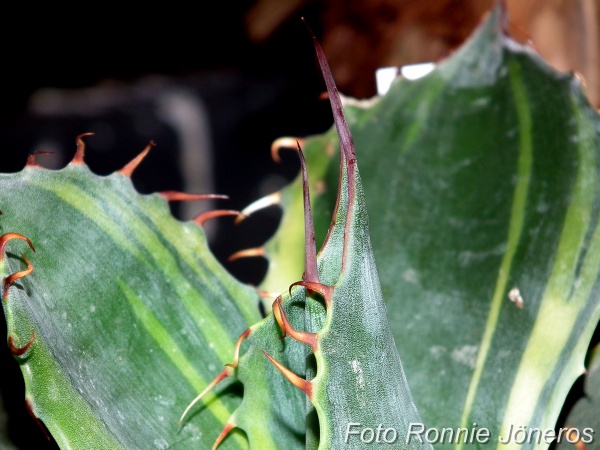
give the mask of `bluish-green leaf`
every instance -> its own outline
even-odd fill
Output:
[[[202,229],[193,222],[182,223],[172,218],[165,200],[158,195],[139,196],[128,177],[117,173],[103,178],[91,173],[84,164],[71,164],[59,172],[28,166],[21,173],[0,175],[0,233],[17,232],[30,238],[37,252],[33,253],[21,239],[10,240],[2,266],[2,279],[26,266],[19,254],[24,252],[35,270],[9,287],[3,303],[10,337],[16,349],[24,347],[34,335],[32,346],[18,358],[25,379],[27,400],[36,416],[43,421],[61,448],[208,448],[241,400],[238,391],[225,386],[216,394],[210,394],[179,429],[176,424],[186,405],[224,368],[240,333],[259,319],[256,293],[230,276],[210,253]],[[245,438],[240,433],[228,439],[222,448],[245,448]]]
[[[369,211],[372,243],[393,332],[417,407],[426,425],[434,429],[481,426],[489,429],[494,447],[511,427],[553,428],[571,385],[584,369],[584,355],[600,316],[598,273],[600,267],[599,118],[588,102],[579,80],[571,74],[558,73],[543,62],[531,49],[522,47],[505,35],[502,10],[498,8],[464,46],[427,76],[416,81],[398,80],[382,99],[361,103],[347,101],[345,109],[353,134]],[[307,140],[305,147],[310,172],[312,163],[324,176],[314,182],[324,194],[314,200],[315,217],[322,217],[332,209],[337,176],[335,161],[326,167],[321,155],[337,144],[335,131]],[[273,263],[263,288],[276,291],[277,268],[294,266],[280,250],[289,229],[281,228],[266,250]],[[299,186],[298,182],[284,192],[284,223],[298,213],[296,206],[285,201]],[[508,448],[548,448],[534,439]],[[465,448],[466,444],[446,441],[435,445],[440,448]],[[295,271],[300,275],[303,265],[298,258]]]

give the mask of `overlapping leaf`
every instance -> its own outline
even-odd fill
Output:
[[[600,265],[598,116],[586,99],[580,81],[572,75],[555,72],[530,49],[518,45],[504,34],[504,12],[499,6],[469,42],[425,78],[415,81],[401,80],[379,101],[365,106],[347,104],[345,108],[355,141],[371,222],[372,242],[393,331],[415,400],[427,427],[488,427],[493,445],[513,427],[553,428],[570,386],[583,371],[584,354],[600,317],[598,275]],[[315,201],[315,217],[325,216],[332,207],[336,181],[335,169],[321,160],[327,149],[337,146],[334,132],[307,140],[305,146],[309,167],[314,163],[323,176],[316,184],[324,194]],[[301,267],[279,251],[289,231],[283,226],[266,251],[275,262],[263,288],[277,291],[278,267]],[[285,201],[298,184],[283,193],[284,223],[298,213],[295,205]],[[511,447],[547,448],[534,439]],[[464,447],[464,443],[442,442],[440,448]]]
[[[0,175],[1,234],[17,232],[27,236],[36,248],[35,255],[19,238],[7,242],[2,265],[2,279],[26,266],[19,254],[24,253],[36,269],[7,288],[3,304],[8,326],[9,342],[25,377],[27,400],[33,413],[42,421],[62,448],[208,448],[240,402],[240,391],[232,385],[208,396],[179,429],[176,422],[188,403],[224,368],[240,333],[259,319],[256,292],[232,278],[209,252],[203,230],[193,222],[182,223],[172,218],[165,200],[158,195],[140,196],[127,176],[117,173],[104,178],[93,174],[84,164],[71,164],[58,172],[28,165],[21,173]],[[223,448],[245,448],[245,438],[239,433],[223,443]]]
[[[598,430],[600,430],[600,414],[597,413],[600,409],[600,346],[597,346],[591,353],[589,364],[584,380],[584,395],[573,407],[561,428],[571,431],[564,433],[557,448],[561,450],[567,450],[575,444],[590,444],[588,448],[593,448],[598,442]]]
[[[600,266],[598,115],[589,105],[576,78],[552,71],[531,51],[517,45],[504,34],[502,9],[498,8],[470,42],[423,80],[397,82],[388,95],[369,107],[347,107],[364,184],[373,246],[392,329],[417,406],[428,427],[485,427],[491,431],[492,445],[512,427],[552,428],[571,384],[582,371],[585,352],[600,315],[598,273]],[[195,224],[174,221],[161,197],[137,195],[125,175],[96,176],[80,163],[55,172],[33,167],[0,177],[0,233],[19,232],[30,238],[38,251],[34,255],[20,239],[10,240],[0,268],[3,279],[27,266],[25,256],[36,266],[34,272],[7,286],[4,304],[11,347],[23,369],[30,406],[64,448],[208,448],[227,421],[241,427],[254,447],[302,448],[305,404],[259,351],[264,350],[302,376],[319,377],[304,365],[305,347],[288,339],[282,341],[272,316],[257,324],[256,293],[233,280],[210,255],[203,234]],[[271,270],[264,287],[280,293],[302,276],[303,257],[286,262],[291,247],[301,251],[301,194],[292,187],[284,193],[284,228],[270,244]],[[337,345],[371,342],[351,333],[358,319],[363,331],[369,323],[369,314],[349,312],[345,341],[326,341],[345,325],[323,322],[324,310],[318,301],[305,305],[301,288],[288,299],[283,304],[293,326],[320,332],[329,360],[334,362]],[[338,142],[334,132],[310,140],[305,147],[312,179],[319,178],[314,213],[323,238],[333,207],[339,171],[326,159]],[[250,329],[235,375],[243,384],[243,402],[235,386],[223,386],[194,407],[179,430],[175,426],[182,410],[231,359],[239,334]],[[325,369],[320,375],[336,374],[320,399],[350,386],[355,400],[360,379],[352,358]],[[351,299],[368,272],[359,268],[362,240],[355,229],[350,240],[357,262],[351,277],[341,280],[339,293]],[[327,434],[345,427],[352,417],[330,413],[320,404]],[[368,383],[398,382],[397,372],[370,373]],[[339,251],[320,255],[320,270],[340,263]],[[245,440],[240,433],[224,440],[223,448],[244,448]],[[548,444],[529,441],[511,447],[546,448]],[[440,448],[465,447],[446,442]],[[351,370],[355,380],[343,379]]]
[[[374,446],[397,444],[408,449],[425,449],[431,447],[421,439],[407,439],[409,427],[420,420],[410,393],[386,315],[369,237],[368,217],[354,149],[337,90],[320,45],[315,41],[317,55],[327,85],[342,150],[336,205],[326,241],[317,255],[304,159],[300,150],[303,184],[305,270],[301,278],[275,300],[271,315],[242,335],[241,339],[248,339],[251,348],[238,360],[236,355],[232,364],[222,373],[243,380],[249,392],[225,429],[265,427],[246,411],[259,407],[272,411],[274,415],[307,417],[306,425],[297,431],[299,448],[328,450],[370,448]],[[304,409],[302,399],[285,393],[279,386],[282,377],[267,367],[271,362],[292,384],[307,395],[311,405]],[[251,448],[284,448],[274,440],[264,441],[250,440]]]

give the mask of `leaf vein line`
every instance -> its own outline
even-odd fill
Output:
[[[479,349],[475,370],[473,374],[465,402],[461,422],[461,427],[466,427],[475,399],[476,394],[499,318],[503,296],[506,290],[511,266],[522,234],[524,223],[533,162],[533,147],[531,110],[521,75],[520,69],[515,60],[508,60],[509,75],[516,109],[516,114],[519,127],[519,152],[517,164],[517,180],[514,192],[508,231],[507,247],[502,259],[490,309]],[[461,448],[463,444],[458,444],[457,450]]]

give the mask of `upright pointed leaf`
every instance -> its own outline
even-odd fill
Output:
[[[314,246],[314,233],[307,189],[307,175],[301,150],[304,220],[304,272],[301,279],[292,284],[275,301],[269,317],[246,332],[250,347],[242,357],[233,360],[234,375],[242,381],[244,374],[259,373],[278,379],[263,366],[267,360],[294,386],[306,394],[312,406],[308,408],[306,446],[323,450],[397,445],[412,449],[431,448],[422,438],[408,438],[411,425],[421,423],[406,382],[387,318],[369,238],[368,221],[364,197],[351,137],[343,115],[340,99],[320,45],[315,40],[315,47],[328,89],[342,151],[340,158],[339,185],[334,213],[326,240],[317,257]],[[250,399],[245,397],[231,426],[249,427],[253,419],[247,412]],[[274,387],[259,388],[256,378],[251,383],[244,382],[244,386],[264,393],[267,388],[271,397],[286,401],[285,394],[275,382]],[[254,402],[274,413],[273,403],[254,398]],[[304,410],[288,407],[284,413],[303,414]],[[252,442],[252,446],[273,444]]]
[[[345,108],[355,141],[371,221],[370,230],[392,328],[415,400],[426,425],[433,428],[488,427],[493,442],[520,426],[544,429],[553,428],[572,383],[583,372],[584,355],[600,316],[598,273],[600,267],[599,192],[598,116],[585,97],[580,81],[574,75],[557,73],[528,48],[520,46],[504,34],[505,13],[500,5],[464,46],[424,79],[396,81],[387,95],[367,105],[348,102]],[[325,169],[321,160],[318,169],[324,177],[316,182],[325,194],[313,202],[316,218],[334,205],[330,187],[335,186],[335,169]],[[313,151],[320,155],[337,144],[334,132],[307,140],[305,147],[310,171]],[[274,272],[281,266],[277,244],[287,231],[283,228],[267,248]],[[535,437],[519,445],[513,441],[508,448],[548,448]],[[276,273],[270,273],[263,288],[273,290]],[[466,444],[446,441],[439,448],[461,448]],[[283,223],[296,211],[287,203]]]

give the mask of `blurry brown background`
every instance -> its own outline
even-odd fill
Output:
[[[468,37],[490,7],[493,1],[475,0],[377,0],[363,1],[332,0],[321,3],[320,17],[322,32],[321,40],[340,90],[348,95],[363,98],[375,95],[374,70],[384,66],[397,66],[429,61],[438,61],[447,56]],[[589,96],[596,107],[600,104],[600,38],[598,26],[600,16],[598,0],[505,0],[509,11],[510,30],[513,37],[522,43],[529,42],[551,65],[562,71],[576,71],[582,74],[587,83]],[[276,30],[308,4],[317,0],[258,0],[245,16],[245,25],[249,38],[256,43],[268,40]]]

